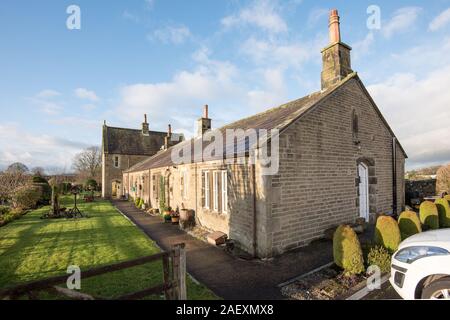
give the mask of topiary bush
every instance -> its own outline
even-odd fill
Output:
[[[432,202],[428,201],[423,201],[420,206],[419,213],[420,220],[426,230],[433,229],[438,229],[439,227],[439,218],[437,206]]]
[[[143,209],[142,208],[144,204],[144,200],[141,198],[139,202],[138,207],[139,209]]]
[[[346,225],[340,225],[336,230],[333,237],[333,250],[334,262],[340,267],[344,269],[344,274],[348,276],[364,272],[364,263],[363,256],[359,240],[355,232],[350,226]]]
[[[385,273],[390,271],[391,259],[391,255],[388,251],[388,250],[381,246],[378,246],[378,245],[371,248],[367,257],[367,262],[369,266],[374,265],[378,266],[380,268],[381,272]]]
[[[136,207],[139,207],[139,204],[141,199],[138,197],[137,197],[134,202]]]
[[[376,222],[374,242],[378,245],[380,245],[387,249],[390,253],[396,251],[401,241],[401,236],[399,227],[396,220],[389,216],[379,216]]]
[[[398,225],[400,229],[401,235],[401,239],[403,240],[415,234],[422,232],[421,224],[419,219],[416,213],[412,211],[405,211],[400,214],[398,221]]]
[[[439,221],[439,226],[443,228],[450,227],[450,208],[449,201],[444,198],[440,198],[442,199],[437,199],[435,202],[436,208],[437,206]]]

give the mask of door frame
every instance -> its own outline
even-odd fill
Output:
[[[361,162],[358,165],[358,170],[359,184],[358,188],[359,192],[359,217],[364,218],[368,223],[370,214],[369,205],[369,168],[365,163]],[[362,168],[365,172],[366,173],[364,179],[360,174],[360,168]],[[362,197],[361,189],[364,188],[365,194],[365,198]],[[363,212],[363,208],[366,208],[365,212]]]

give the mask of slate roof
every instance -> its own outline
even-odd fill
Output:
[[[320,91],[263,112],[237,121],[218,129],[225,138],[225,129],[264,129],[268,130],[277,129],[281,132],[324,99],[329,96],[339,88],[352,79],[357,79],[365,90],[364,86],[357,75],[357,73],[352,73],[340,82],[324,91]],[[174,147],[161,151],[148,159],[144,160],[124,172],[135,172],[174,165],[172,161],[171,153]],[[177,145],[177,148],[191,144],[191,162],[197,162],[201,157],[197,158],[195,152],[202,150],[194,150],[194,142],[200,140],[201,136],[181,143]],[[229,142],[224,141],[224,146],[223,153],[212,157],[207,160],[216,160],[223,159],[225,155],[229,154],[236,145],[233,140]],[[395,136],[373,101],[376,110],[392,135]],[[203,142],[203,148],[210,143],[211,142]],[[250,147],[247,142],[245,150],[248,151]],[[401,145],[399,144],[402,151],[406,155]]]
[[[103,128],[103,145],[105,153],[113,154],[134,155],[144,155],[151,156],[158,152],[164,144],[164,139],[167,134],[166,132],[149,131],[149,135],[143,135],[142,130],[125,128],[111,127],[104,125]],[[184,135],[174,133],[175,138],[184,140]]]

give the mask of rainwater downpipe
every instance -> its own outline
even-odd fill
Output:
[[[393,202],[392,206],[393,210],[393,215],[396,216],[397,214],[397,168],[396,164],[397,162],[397,158],[396,149],[397,141],[396,137],[393,137],[392,140],[392,188],[393,186],[392,194]]]
[[[253,162],[252,167],[252,182],[253,188],[252,186],[253,192],[253,256],[256,257],[257,255],[257,211],[256,206],[257,202],[256,189],[256,166]]]

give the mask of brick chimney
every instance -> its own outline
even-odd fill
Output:
[[[168,124],[168,128],[166,137],[164,139],[164,149],[168,149],[170,147],[174,144],[172,141],[172,131],[171,124]]]
[[[197,121],[197,136],[202,136],[206,132],[209,130],[211,130],[211,120],[208,116],[208,105],[205,105],[203,109],[203,116],[199,119]]]
[[[147,116],[148,115],[144,114],[144,122],[142,124],[142,133],[143,135],[147,135],[148,137],[149,133],[149,125],[147,121]]]
[[[332,86],[340,81],[353,72],[351,68],[351,54],[350,56],[351,47],[341,41],[340,26],[340,18],[337,9],[330,10],[329,23],[329,32],[330,44],[320,52],[322,53],[323,67],[321,75],[321,83],[322,91]]]

